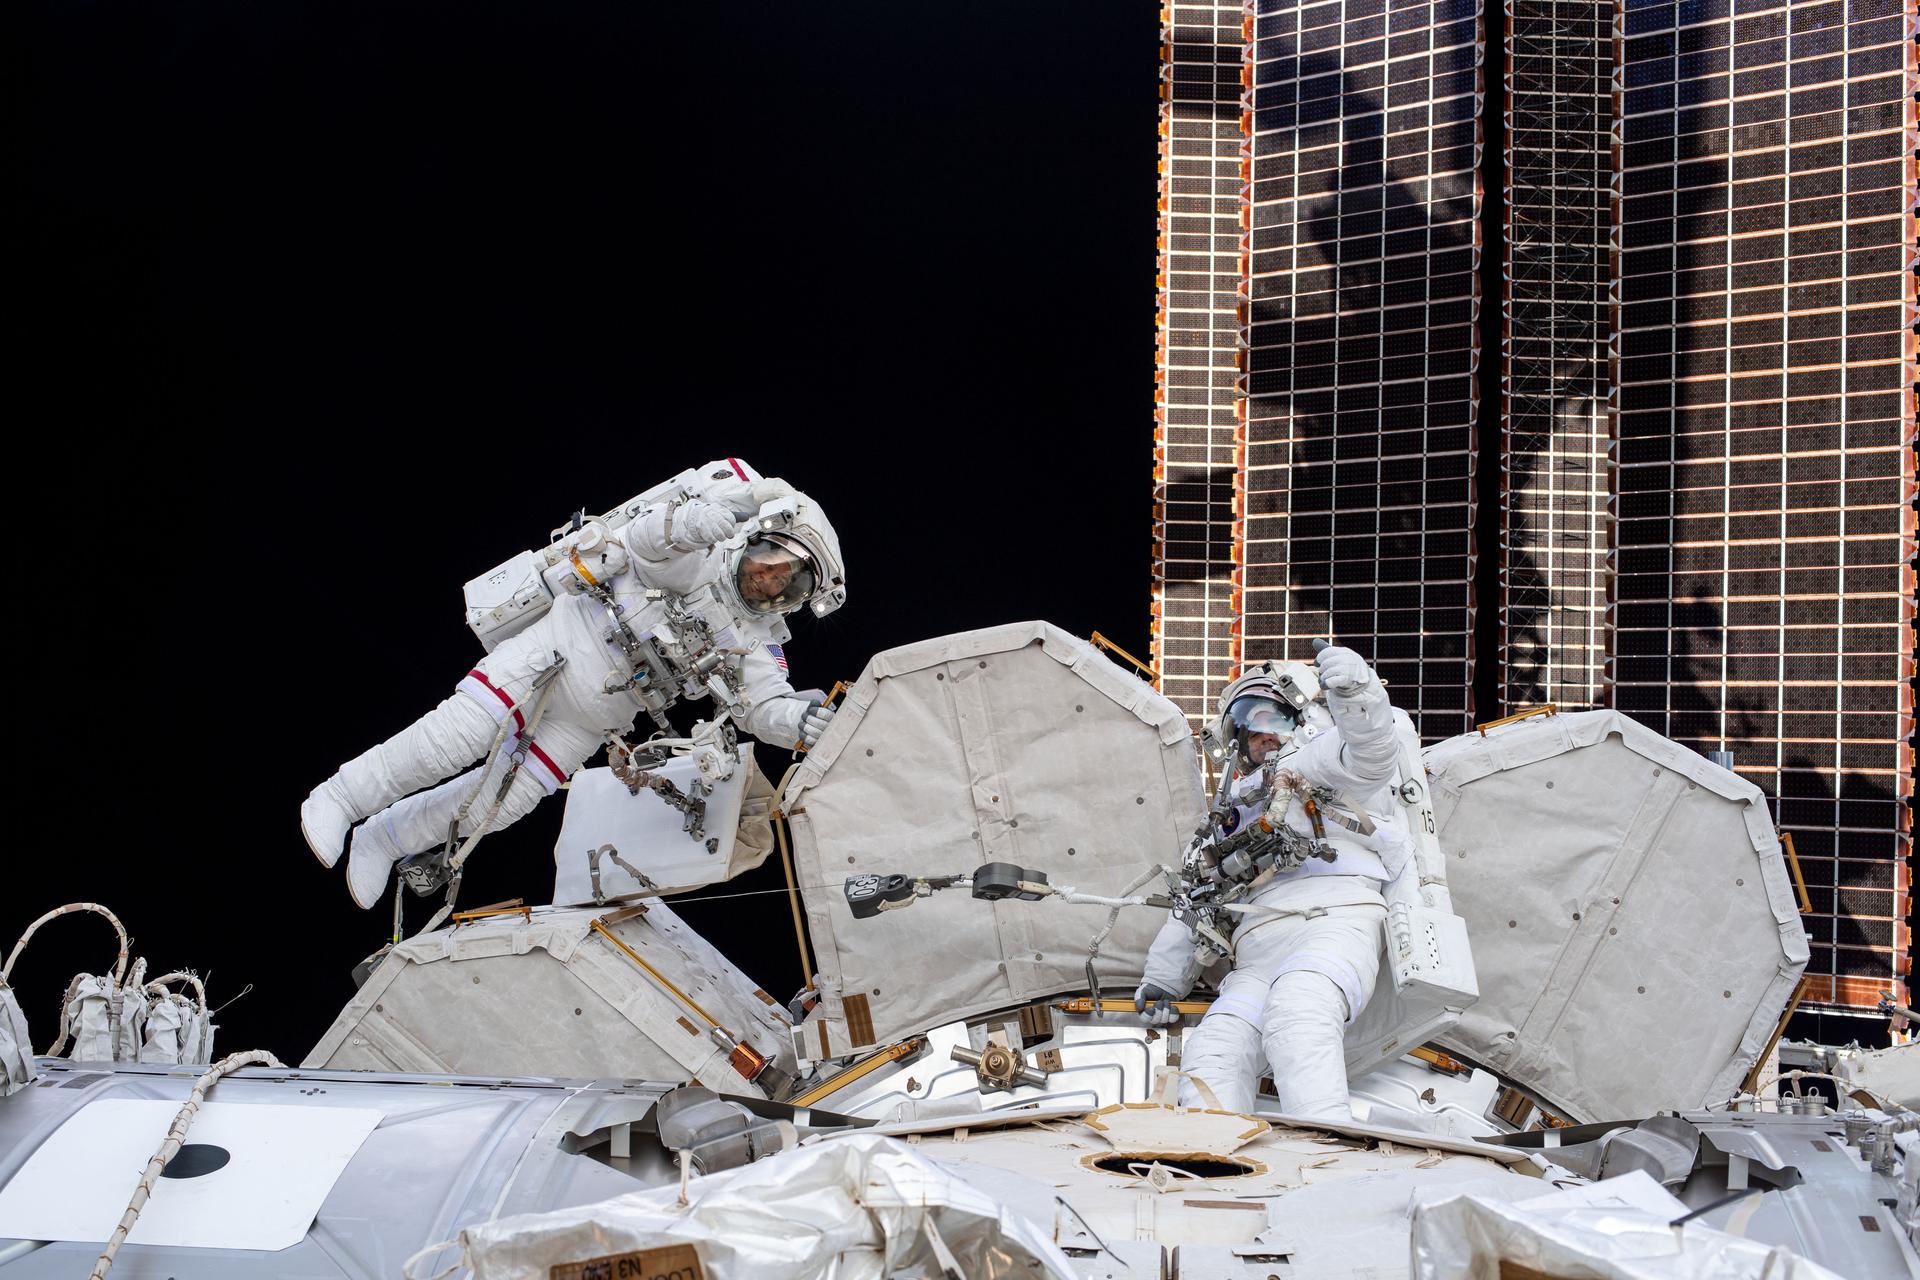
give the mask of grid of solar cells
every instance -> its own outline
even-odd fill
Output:
[[[1505,277],[1507,284],[1503,315],[1499,681],[1502,714],[1536,705],[1593,706],[1603,701],[1608,535],[1609,342],[1613,176],[1612,135],[1613,5],[1610,0],[1507,0]]]
[[[1913,0],[1828,0],[1790,6],[1745,0],[1628,0],[1625,12],[1617,530],[1616,705],[1671,737],[1704,750],[1730,748],[1739,772],[1777,798],[1778,825],[1793,834],[1816,911],[1808,916],[1813,1003],[1860,1007],[1904,986],[1908,955],[1913,639],[1914,224]]]
[[[1245,657],[1309,659],[1311,638],[1331,635],[1371,659],[1428,739],[1465,731],[1471,723],[1474,442],[1482,32],[1479,0],[1250,0],[1247,278],[1244,321],[1247,454],[1242,608]]]
[[[1234,407],[1238,277],[1241,25],[1240,0],[1199,3],[1176,0],[1164,10],[1160,144],[1158,359],[1156,365],[1156,428],[1153,658],[1162,689],[1199,729],[1240,664],[1232,609],[1232,572],[1236,554],[1237,420]]]

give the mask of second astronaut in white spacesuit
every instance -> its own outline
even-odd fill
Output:
[[[463,837],[478,827],[509,767],[516,770],[488,829],[496,830],[518,820],[554,791],[612,735],[629,731],[643,704],[629,686],[636,670],[617,642],[615,623],[624,618],[633,632],[672,602],[706,599],[703,619],[737,682],[740,703],[728,712],[740,727],[774,746],[812,745],[833,713],[817,699],[796,695],[787,678],[781,617],[815,600],[813,612],[824,615],[845,599],[838,539],[815,503],[783,481],[763,479],[741,460],[729,458],[693,471],[673,498],[646,506],[612,534],[622,568],[601,583],[577,555],[574,560],[599,594],[561,594],[548,612],[478,661],[441,704],[398,734],[341,766],[302,804],[302,831],[317,858],[332,867],[352,827],[349,888],[357,904],[370,909],[385,890],[394,863],[445,844],[457,815]],[[780,533],[742,532],[763,503],[791,498],[793,519]],[[489,778],[467,769],[486,755],[504,718],[515,722]],[[542,674],[559,665],[531,734],[527,722]]]
[[[1278,874],[1249,898],[1232,937],[1234,963],[1209,1011],[1185,1042],[1183,1069],[1212,1088],[1222,1109],[1251,1113],[1263,1062],[1271,1070],[1282,1113],[1349,1121],[1343,1031],[1371,999],[1378,973],[1386,906],[1382,890],[1411,856],[1402,814],[1386,790],[1398,764],[1393,710],[1377,674],[1353,651],[1330,646],[1318,654],[1318,680],[1332,724],[1315,729],[1320,706],[1292,704],[1277,678],[1286,671],[1295,698],[1311,695],[1314,675],[1300,664],[1266,664],[1243,675],[1222,696],[1219,735],[1232,741],[1233,792],[1244,796],[1260,786],[1260,766],[1279,753],[1277,768],[1295,774],[1307,786],[1338,794],[1320,807],[1331,861],[1310,857],[1296,869]],[[1170,919],[1152,945],[1135,1003],[1157,1023],[1174,1020],[1170,1001],[1188,993],[1203,966],[1190,925]],[[1314,835],[1303,802],[1287,804],[1282,821],[1303,835]],[[1204,1101],[1190,1082],[1180,1093],[1185,1104]],[[1230,822],[1255,821],[1261,815],[1238,810]]]

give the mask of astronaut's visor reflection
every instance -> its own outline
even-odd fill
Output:
[[[778,533],[759,534],[743,549],[734,574],[741,598],[757,612],[786,612],[801,605],[813,592],[816,582],[812,558],[800,544]]]

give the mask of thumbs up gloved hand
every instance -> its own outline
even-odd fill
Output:
[[[1398,765],[1391,705],[1378,675],[1357,653],[1342,647],[1328,646],[1316,654],[1319,678],[1327,696],[1327,705],[1342,738],[1340,758],[1350,775],[1346,785],[1365,789],[1388,782]]]
[[[1334,694],[1351,694],[1363,688],[1374,679],[1374,673],[1365,661],[1351,649],[1337,646],[1330,646],[1319,651],[1316,657],[1319,679],[1323,688]]]

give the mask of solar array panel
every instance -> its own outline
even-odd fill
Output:
[[[1499,686],[1503,710],[1539,705],[1592,706],[1604,702],[1605,622],[1609,536],[1607,452],[1611,430],[1609,350],[1613,174],[1612,131],[1613,7],[1611,0],[1507,0],[1505,228],[1502,395]]]
[[[1372,660],[1429,739],[1462,732],[1472,720],[1474,446],[1482,33],[1478,0],[1250,0],[1246,75],[1248,220],[1244,290],[1245,531],[1240,606],[1245,658],[1311,658],[1311,639],[1329,635]]]
[[[1908,977],[1915,595],[1915,103],[1914,0],[1506,0],[1501,439],[1498,714],[1543,702],[1614,705],[1699,751],[1722,751],[1771,797],[1808,880],[1812,1005],[1865,1009]],[[1243,660],[1310,657],[1310,640],[1330,635],[1372,658],[1430,739],[1471,725],[1481,59],[1479,0],[1251,0],[1239,5],[1174,3],[1165,11],[1154,633],[1163,686],[1198,722]]]
[[[1615,705],[1698,750],[1730,749],[1738,771],[1775,797],[1778,824],[1793,836],[1811,898],[1811,1001],[1870,1007],[1881,991],[1904,992],[1908,950],[1914,584],[1914,60],[1912,0],[1837,0],[1789,5],[1759,0],[1627,0],[1623,14],[1618,358],[1617,599],[1613,614]]]
[[[1241,0],[1176,0],[1163,10],[1160,143],[1158,359],[1156,364],[1153,658],[1162,690],[1185,712],[1196,729],[1212,715],[1217,696],[1239,667],[1239,643],[1232,610],[1232,572],[1236,556],[1238,463],[1235,400],[1239,215]]]

